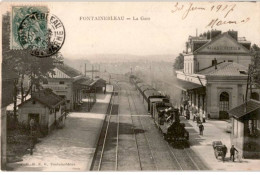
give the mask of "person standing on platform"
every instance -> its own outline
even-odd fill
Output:
[[[202,123],[199,125],[200,136],[201,135],[203,135],[204,127]]]
[[[186,109],[186,119],[189,120],[190,118],[190,113],[189,109]]]
[[[195,122],[197,117],[197,114],[195,113],[193,113],[193,122]]]
[[[238,154],[238,151],[234,146],[233,144],[232,147],[230,149],[230,161],[232,158],[233,163],[235,160],[235,150]]]
[[[223,163],[225,160],[226,155],[227,151],[227,148],[225,144],[222,148],[222,157]]]
[[[180,109],[180,114],[182,117],[183,113],[183,106],[181,104]]]

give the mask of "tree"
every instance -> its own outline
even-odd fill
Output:
[[[251,48],[251,50],[253,54],[253,66],[252,64],[253,68],[252,77],[255,84],[259,87],[260,87],[260,47],[258,45],[254,44],[253,44]]]
[[[54,74],[54,70],[53,70],[55,67],[54,62],[55,64],[55,58],[51,57],[49,57],[41,58],[33,56],[30,51],[26,50],[9,50],[9,52],[5,52],[3,55],[3,63],[7,64],[12,70],[18,74],[19,78],[18,83],[17,81],[14,85],[15,92],[14,93],[14,118],[16,122],[17,120],[17,97],[20,92],[21,98],[21,103],[23,103],[24,102],[26,97],[31,93],[32,93],[32,87],[34,86],[38,89],[40,89],[40,83],[44,81],[47,78]],[[28,89],[26,90],[25,91],[24,82],[25,77],[26,75],[29,79],[30,85]]]
[[[174,69],[178,70],[179,69],[183,69],[184,67],[184,58],[183,54],[180,53],[179,56],[177,56],[173,65]]]
[[[45,79],[49,77],[49,75],[54,74],[53,70],[55,66],[54,63],[55,59],[52,57],[48,57],[42,58],[36,57],[30,54],[30,51],[24,50],[14,50],[16,51],[10,51],[5,57],[9,58],[4,60],[12,69],[14,71],[19,75],[19,86],[21,93],[21,101],[23,102],[27,95],[31,92],[34,85],[38,88],[39,88],[40,84],[40,82],[44,81]],[[28,76],[30,81],[30,85],[27,91],[25,93],[24,86],[24,80],[25,76]]]

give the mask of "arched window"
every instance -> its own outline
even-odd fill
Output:
[[[229,101],[229,94],[226,92],[222,92],[220,95],[220,101]]]
[[[220,94],[219,109],[219,117],[222,118],[228,118],[228,114],[227,112],[229,109],[229,94],[227,92],[223,92]]]
[[[259,102],[259,94],[256,92],[252,92],[251,95],[251,99],[258,100]]]

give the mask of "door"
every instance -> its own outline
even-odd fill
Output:
[[[229,94],[227,92],[223,92],[220,94],[219,109],[219,118],[222,119],[228,119],[229,117],[228,112],[227,112],[229,109]]]
[[[33,120],[34,118],[35,124],[35,126],[39,126],[40,119],[39,115],[40,117],[39,113],[29,113],[28,116],[28,126],[32,118]]]
[[[259,102],[259,94],[256,92],[252,92],[251,95],[251,99],[258,100]]]

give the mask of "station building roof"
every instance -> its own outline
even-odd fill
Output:
[[[60,65],[56,65],[56,68],[63,72],[67,75],[72,78],[75,77],[80,76],[81,74],[81,72],[65,64],[58,64]]]
[[[215,66],[211,66],[202,70],[196,73],[199,74],[211,76],[247,76],[247,74],[248,68],[246,66],[239,64],[235,62],[221,62]]]
[[[105,87],[106,85],[106,80],[102,79],[103,78],[99,78],[95,80],[94,79],[94,83],[96,87]]]
[[[41,90],[37,92],[33,92],[31,98],[27,100],[23,103],[22,103],[18,106],[20,107],[24,106],[22,105],[32,100],[38,101],[40,103],[50,108],[54,108],[59,105],[63,103],[65,100],[57,95],[49,89],[45,89]]]
[[[94,85],[94,80],[91,79],[87,77],[85,77],[83,78],[78,80],[74,83],[86,86],[90,86]]]
[[[245,120],[256,119],[258,117],[259,120],[260,116],[260,101],[255,100],[251,99],[250,100],[228,111],[229,114],[234,118],[235,118],[239,120]]]

